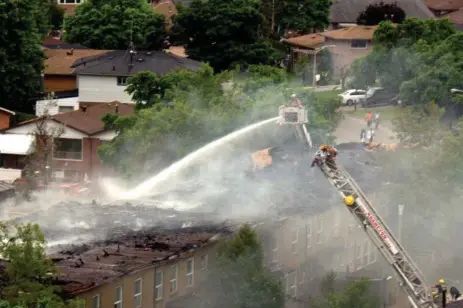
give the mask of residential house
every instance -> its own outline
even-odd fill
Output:
[[[337,29],[343,26],[357,25],[357,18],[361,12],[365,10],[370,4],[376,4],[381,1],[375,0],[334,0],[331,7],[330,18],[331,24],[329,29]],[[434,15],[422,0],[403,0],[399,1],[393,0],[383,0],[384,3],[397,3],[405,12],[407,17],[428,18],[434,18]]]
[[[343,78],[346,75],[348,70],[355,59],[367,55],[372,49],[372,39],[377,26],[356,26],[349,26],[335,30],[327,31],[319,33],[305,35],[282,40],[282,42],[290,46],[293,54],[302,53],[310,53],[324,45],[329,45],[332,54],[333,68],[333,77]]]
[[[155,73],[160,76],[179,69],[186,69],[194,71],[198,70],[202,65],[200,62],[162,51],[137,51],[131,49],[127,50],[119,50],[107,52],[100,55],[82,58],[76,61],[72,66],[74,73],[77,77],[77,82],[79,90],[79,102],[106,102],[115,100],[125,103],[133,103],[131,96],[126,92],[127,78],[143,71],[150,71]]]
[[[425,3],[430,10],[436,15],[434,16],[441,16],[447,14],[460,10],[463,6],[463,0],[425,0]]]
[[[1,134],[0,134],[0,181],[11,183],[15,180],[21,177],[22,170],[24,169],[26,161],[26,157],[30,154],[34,152],[34,137],[30,135]]]
[[[55,180],[78,180],[83,179],[86,175],[90,178],[100,177],[107,170],[102,164],[98,157],[97,151],[99,146],[105,142],[114,138],[117,134],[112,130],[105,130],[103,121],[101,120],[104,115],[110,113],[122,115],[129,115],[133,113],[133,105],[112,102],[103,104],[99,103],[95,104],[89,103],[85,105],[80,105],[80,109],[74,111],[56,114],[47,119],[45,125],[47,130],[55,132],[62,131],[58,136],[54,136],[54,143],[52,163],[51,166]],[[37,124],[44,120],[42,117],[21,123],[7,130],[6,134],[31,135],[37,132]]]
[[[0,131],[5,129],[9,128],[11,124],[13,119],[12,117],[15,116],[15,112],[12,111],[5,108],[0,107]]]
[[[220,239],[231,233],[223,227],[213,226],[201,227],[195,227],[166,230],[158,228],[116,236],[109,241],[94,242],[83,251],[74,248],[56,253],[51,256],[60,272],[59,281],[63,282],[63,290],[86,301],[86,307],[95,308],[162,308],[167,307],[170,301],[194,292],[197,285],[202,283],[208,275],[208,269],[215,264],[216,253]]]
[[[77,90],[76,89],[78,88],[76,75],[74,75],[72,66],[74,62],[83,57],[86,57],[98,55],[108,52],[107,50],[79,49],[46,49],[45,52],[46,57],[44,74],[43,78],[44,88],[45,93]]]
[[[87,47],[79,44],[68,43],[63,41],[56,37],[50,37],[50,36],[45,38],[42,44],[42,47],[46,49],[88,49]]]
[[[55,0],[58,2],[59,6],[65,9],[65,13],[66,15],[70,15],[73,14],[75,8],[80,4],[85,2],[85,0]]]

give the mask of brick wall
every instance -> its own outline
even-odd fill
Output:
[[[0,130],[6,129],[10,127],[10,124],[11,114],[8,113],[1,110],[0,111]]]

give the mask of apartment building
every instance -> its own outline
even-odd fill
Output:
[[[202,283],[207,275],[209,267],[214,266],[218,240],[231,233],[223,228],[209,226],[203,228],[197,227],[168,230],[153,229],[149,231],[130,233],[126,235],[121,235],[105,241],[95,243],[90,246],[85,245],[58,252],[51,257],[60,271],[59,281],[63,284],[64,291],[85,300],[86,307],[95,308],[164,308],[174,299],[193,293],[197,285]]]

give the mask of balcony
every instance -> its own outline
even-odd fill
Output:
[[[77,152],[67,151],[56,151],[53,156],[54,159],[71,160],[82,160],[82,153],[81,151]]]

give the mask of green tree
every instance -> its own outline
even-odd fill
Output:
[[[49,0],[49,9],[50,23],[52,26],[52,30],[60,30],[62,27],[64,19],[65,10],[63,7],[59,6],[57,2],[53,0]]]
[[[212,283],[216,286],[214,289],[216,295],[215,300],[223,306],[228,307],[256,308],[261,307],[279,308],[284,307],[285,298],[283,288],[279,280],[271,276],[263,266],[263,252],[261,243],[255,231],[248,225],[242,226],[234,237],[228,240],[219,248],[218,255],[217,273],[213,276]]]
[[[329,19],[330,9],[332,4],[331,0],[290,0],[284,2],[284,6],[277,16],[277,26],[281,29],[279,34],[283,35],[285,30],[293,30],[302,33],[313,33],[317,30],[326,28],[329,24]]]
[[[40,90],[41,73],[43,68],[43,64],[44,56],[40,48],[45,34],[49,29],[48,17],[43,9],[41,1],[15,0],[17,1],[3,1],[0,5],[0,21],[3,26],[3,30],[0,36],[0,44],[2,47],[0,50],[0,78],[2,81],[0,88],[0,106],[21,111],[31,111],[31,108],[25,104],[29,98],[36,96]]]
[[[131,41],[138,47],[145,49],[161,49],[166,36],[166,26],[164,16],[155,12],[149,4],[144,0],[92,0],[85,2],[77,7],[73,15],[67,16],[65,20],[65,40],[72,43],[78,43],[91,48],[100,49],[126,49]]]
[[[106,127],[114,129],[119,133],[117,137],[100,147],[98,153],[104,162],[114,167],[127,177],[148,175],[158,171],[162,168],[194,150],[243,126],[276,116],[279,106],[287,102],[292,92],[287,80],[288,76],[282,69],[266,66],[256,66],[250,65],[245,73],[238,69],[215,74],[208,65],[196,72],[178,71],[159,77],[154,74],[143,72],[128,80],[128,90],[133,96],[139,106],[136,114],[128,117],[119,117],[115,115],[104,116]],[[307,106],[311,108],[309,130],[313,131],[313,138],[326,140],[327,133],[332,131],[341,115],[335,111],[340,105],[340,99],[335,95],[324,98],[318,98],[306,91],[296,91]]]
[[[279,57],[270,43],[261,39],[259,30],[263,23],[264,18],[259,9],[259,0],[232,0],[228,1],[214,0],[193,0],[187,8],[181,8],[175,18],[172,31],[186,47],[186,51],[190,58],[209,63],[216,71],[221,71],[238,65],[245,66],[249,64],[271,64]]]
[[[0,293],[0,307],[31,307],[39,304],[46,304],[46,307],[58,308],[73,307],[77,307],[82,303],[79,301],[71,301],[67,303],[62,300],[56,293],[60,290],[53,285],[53,275],[57,273],[53,263],[48,257],[45,252],[45,239],[37,224],[16,225],[15,232],[11,233],[8,226],[0,222],[0,254],[5,261],[6,259],[6,265],[2,274]]]
[[[335,291],[334,286],[334,278],[331,273],[325,280],[326,288],[324,289],[324,293],[321,298],[316,298],[313,306],[316,308],[327,308],[325,307],[334,308],[371,308],[378,307],[378,299],[370,294],[370,282],[365,279],[357,280],[350,282],[340,291]]]
[[[395,3],[390,3],[378,2],[380,3],[372,4],[368,5],[366,9],[360,13],[357,19],[357,24],[364,25],[377,25],[381,22],[385,20],[389,20],[396,24],[401,23],[405,20],[406,16],[405,12]]]

